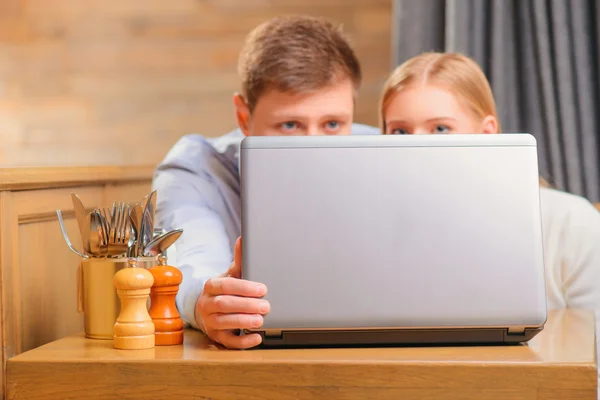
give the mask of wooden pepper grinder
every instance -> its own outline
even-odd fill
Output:
[[[155,341],[154,332],[155,328],[147,309],[147,301],[154,279],[151,273],[144,268],[137,267],[137,260],[131,257],[128,261],[129,266],[118,271],[113,278],[113,282],[121,302],[121,310],[114,326],[114,347],[118,349],[146,349],[155,347]]]
[[[166,256],[160,254],[159,259],[159,265],[149,268],[148,271],[153,275],[154,281],[150,294],[151,302],[149,313],[155,326],[155,341],[156,345],[178,345],[183,343],[183,322],[176,307],[175,299],[184,276],[176,267],[166,265]]]

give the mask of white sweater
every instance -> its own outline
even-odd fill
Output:
[[[588,309],[595,312],[597,327],[600,315],[600,213],[587,199],[568,193],[546,188],[540,188],[543,230],[543,238],[546,274],[547,302],[549,309],[564,308],[573,308]],[[596,349],[600,351],[600,334],[596,334]]]

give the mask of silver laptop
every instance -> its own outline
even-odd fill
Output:
[[[264,346],[293,346],[393,344],[523,343],[542,331],[546,318],[546,301],[536,142],[530,134],[368,135],[301,137],[245,137],[241,146],[242,220],[243,253],[242,278],[267,284],[271,310],[260,329]]]

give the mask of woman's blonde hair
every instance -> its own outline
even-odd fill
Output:
[[[463,54],[448,52],[443,53],[437,52],[426,52],[412,58],[402,64],[395,69],[384,84],[380,105],[380,126],[383,134],[386,134],[385,112],[390,102],[395,94],[413,85],[424,85],[430,83],[444,88],[454,93],[458,101],[468,108],[476,118],[482,119],[489,115],[496,117],[498,133],[502,131],[497,114],[496,105],[492,90],[488,80],[478,63]],[[540,185],[544,187],[552,187],[544,178],[540,177]]]
[[[460,53],[451,53],[427,52],[414,57],[403,63],[394,70],[384,85],[380,107],[380,125],[384,135],[386,130],[384,114],[387,107],[395,94],[410,86],[429,83],[443,87],[454,93],[459,101],[470,110],[475,117],[483,119],[490,114],[497,119],[496,105],[490,85],[484,73],[478,64],[470,58]],[[498,131],[502,130],[498,124]]]

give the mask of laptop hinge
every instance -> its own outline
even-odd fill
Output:
[[[282,338],[283,336],[283,334],[281,330],[269,330],[265,331],[265,337],[272,338]]]
[[[509,335],[523,335],[525,332],[526,328],[524,327],[509,327],[507,333]]]

